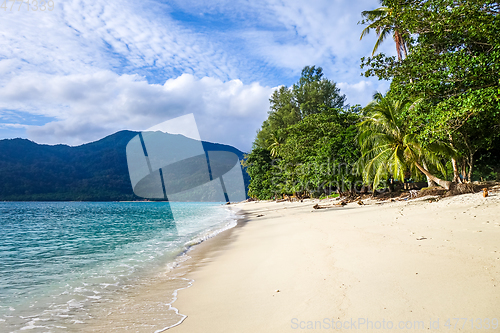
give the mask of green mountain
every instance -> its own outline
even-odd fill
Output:
[[[26,139],[10,139],[0,140],[0,201],[106,201],[129,200],[143,200],[133,193],[128,171],[126,155],[126,147],[128,143],[139,132],[127,131],[121,131],[94,142],[74,147],[63,145],[41,145]],[[207,142],[203,142],[203,146],[206,151],[228,151],[236,154],[241,161],[244,153],[231,146]],[[245,187],[247,188],[250,178],[244,170]]]

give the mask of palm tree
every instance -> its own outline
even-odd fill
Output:
[[[407,133],[403,113],[408,107],[415,107],[415,103],[411,105],[407,101],[393,100],[376,93],[373,101],[365,107],[365,118],[359,125],[360,132],[358,139],[363,156],[358,160],[358,171],[362,174],[365,181],[372,182],[375,189],[382,179],[391,177],[403,179],[407,170],[414,176],[421,172],[430,179],[446,189],[450,189],[452,182],[440,179],[430,172],[426,165],[433,165],[444,174],[445,170],[439,155],[452,155],[453,151],[450,146],[442,142],[436,142],[425,147],[420,144],[415,134]]]
[[[368,23],[368,26],[361,32],[360,41],[365,36],[373,29],[376,31],[378,38],[373,50],[372,56],[375,54],[381,44],[386,38],[388,36],[392,34],[396,45],[398,59],[401,60],[407,56],[407,42],[406,37],[409,33],[398,27],[394,14],[393,8],[381,7],[374,10],[368,11],[363,11],[361,15],[365,18],[359,23],[364,24]]]
[[[272,143],[268,148],[270,151],[271,156],[274,158],[278,156],[278,152],[280,147],[284,141],[284,139],[280,131],[277,131],[271,134],[271,136]]]

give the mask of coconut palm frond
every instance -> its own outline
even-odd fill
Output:
[[[408,33],[398,28],[398,24],[392,8],[385,7],[381,7],[374,10],[361,12],[364,19],[359,23],[368,24],[366,28],[361,32],[360,40],[367,35],[373,28],[376,32],[378,38],[373,50],[372,56],[375,54],[381,44],[386,38],[388,36],[392,34],[395,42],[399,61],[400,60],[407,56]]]
[[[390,35],[392,31],[392,29],[387,27],[385,28],[379,28],[377,32],[378,37],[373,49],[372,54],[372,56],[375,55],[375,54],[380,46],[389,35]]]
[[[452,156],[452,151],[450,146],[442,142],[436,142],[425,147],[420,143],[416,134],[412,133],[406,133],[405,121],[404,116],[408,108],[417,106],[419,102],[410,103],[406,100],[393,100],[376,93],[375,98],[364,110],[366,115],[358,125],[359,133],[357,138],[361,149],[362,155],[357,164],[358,173],[362,175],[365,182],[373,183],[374,189],[383,178],[391,175],[402,180],[408,170],[414,177],[420,173],[417,164],[425,163],[433,166],[444,174],[443,157]]]

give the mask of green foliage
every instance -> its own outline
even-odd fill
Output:
[[[326,199],[335,198],[341,196],[337,193],[334,193],[329,195],[323,194],[319,197],[319,199],[323,200],[321,199]]]
[[[346,108],[345,103],[346,96],[341,94],[335,83],[323,77],[322,67],[308,66],[303,69],[300,80],[290,88],[282,87],[273,94],[270,100],[270,109],[268,118],[263,124],[254,142],[252,151],[244,162],[251,179],[249,187],[249,195],[261,199],[268,199],[286,194],[306,194],[317,196],[330,193],[333,189],[339,190],[344,188],[353,189],[355,180],[360,180],[352,171],[352,164],[360,157],[355,138],[357,134],[355,125],[359,119],[359,107]]]
[[[497,148],[492,149],[478,152],[479,157],[476,162],[476,166],[474,170],[474,178],[478,180],[491,181],[500,181],[500,147],[500,141]]]
[[[363,176],[364,181],[372,183],[373,188],[377,187],[382,180],[392,178],[402,180],[410,177],[417,178],[420,172],[430,171],[422,169],[428,166],[435,166],[441,173],[446,173],[442,160],[442,156],[453,156],[454,152],[446,143],[436,141],[424,148],[416,135],[407,130],[405,113],[414,106],[406,100],[394,100],[377,93],[372,101],[364,110],[365,116],[362,122],[358,125],[360,132],[358,138],[362,153],[362,157],[358,160],[358,167]]]
[[[369,34],[371,30],[375,30],[378,37],[372,53],[372,57],[376,52],[381,44],[391,33],[395,42],[398,56],[398,60],[407,55],[407,45],[409,37],[408,33],[409,32],[400,27],[398,19],[393,9],[386,7],[381,7],[371,11],[363,11],[361,15],[365,18],[359,24],[369,24],[362,32],[360,39]]]
[[[311,66],[313,67],[306,66],[302,71],[302,75],[298,83],[293,85],[292,92],[300,112],[300,120],[310,115],[320,113],[323,108],[343,108],[345,103],[346,97],[340,94],[340,90],[334,82],[323,77],[322,67]]]
[[[283,85],[271,95],[270,102],[270,110],[268,113],[268,119],[264,121],[260,130],[257,134],[254,146],[256,148],[266,149],[275,142],[275,137],[278,135],[278,131],[298,122],[301,118],[300,112],[300,108],[297,104],[292,90]]]
[[[268,118],[263,124],[259,132],[254,143],[254,147],[263,149],[267,149],[276,142],[275,138],[279,136],[278,132],[298,122],[309,115],[321,112],[320,109],[324,106],[331,108],[340,108],[344,107],[346,96],[340,94],[340,90],[333,81],[324,78],[322,68],[313,66],[312,67],[306,66],[302,71],[302,75],[298,82],[290,88],[283,86],[274,92],[270,99],[270,108]]]
[[[321,113],[309,115],[297,124],[290,126],[284,131],[287,139],[278,149],[279,160],[276,164],[279,171],[283,176],[284,180],[280,185],[280,193],[289,193],[304,192],[317,196],[325,193],[329,194],[333,190],[349,190],[353,187],[356,180],[360,180],[356,175],[353,169],[353,165],[359,157],[359,151],[356,141],[357,131],[355,125],[360,119],[358,106],[346,110],[330,108],[324,108]]]
[[[270,199],[274,197],[276,193],[276,188],[273,173],[273,162],[271,158],[270,153],[268,150],[260,148],[254,148],[250,154],[246,155],[246,159],[241,163],[246,169],[251,179],[248,189],[248,196],[261,199]]]
[[[383,1],[393,8],[399,20],[399,26],[416,36],[415,40],[410,46],[408,57],[400,61],[382,54],[364,61],[362,67],[368,67],[365,76],[375,75],[382,79],[392,79],[391,93],[403,97],[424,98],[425,107],[411,114],[411,127],[422,132],[421,136],[431,141],[436,135],[446,139],[449,131],[458,129],[474,114],[485,112],[492,112],[496,117],[500,117],[498,94],[500,75],[500,23],[498,17],[499,9],[495,1],[451,1],[433,0],[424,2],[413,0],[402,4],[397,0]]]
[[[362,68],[366,69],[365,76],[376,76],[381,79],[392,80],[389,95],[397,99],[421,99],[420,107],[407,110],[406,118],[408,131],[417,135],[419,140],[425,145],[438,141],[447,141],[455,147],[462,174],[468,179],[472,173],[475,153],[483,149],[487,149],[499,134],[500,124],[500,26],[499,18],[500,8],[497,1],[461,0],[431,0],[427,1],[413,0],[402,2],[398,0],[383,0],[383,5],[391,9],[392,17],[396,19],[398,28],[412,36],[408,44],[409,54],[404,58],[388,57],[382,54],[362,60]]]
[[[296,124],[289,126],[279,132],[284,139],[279,144],[272,147],[276,153],[271,158],[271,150],[256,148],[248,155],[244,163],[251,178],[249,189],[249,195],[260,199],[270,199],[274,197],[279,197],[283,194],[304,194],[312,196],[329,195],[333,191],[339,191],[352,190],[357,182],[361,185],[361,178],[357,176],[353,167],[360,155],[356,139],[357,133],[356,125],[360,118],[360,110],[358,106],[347,109],[339,109],[322,107],[318,113],[307,116]]]

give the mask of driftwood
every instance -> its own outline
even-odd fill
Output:
[[[313,207],[313,209],[324,209],[336,207],[342,207],[348,204],[347,203],[346,201],[345,201],[344,201],[337,203],[337,204],[325,206],[322,206],[318,204],[315,204]]]
[[[457,195],[469,193],[475,193],[475,188],[474,184],[470,183],[460,183],[462,184],[457,184],[450,190],[450,194],[455,195]]]
[[[320,206],[319,204],[315,204],[313,207],[313,209],[325,209],[330,207],[327,206]]]
[[[301,201],[303,199],[301,198],[295,194],[294,194],[291,196],[284,194],[283,195],[283,200],[286,200],[290,202]]]

